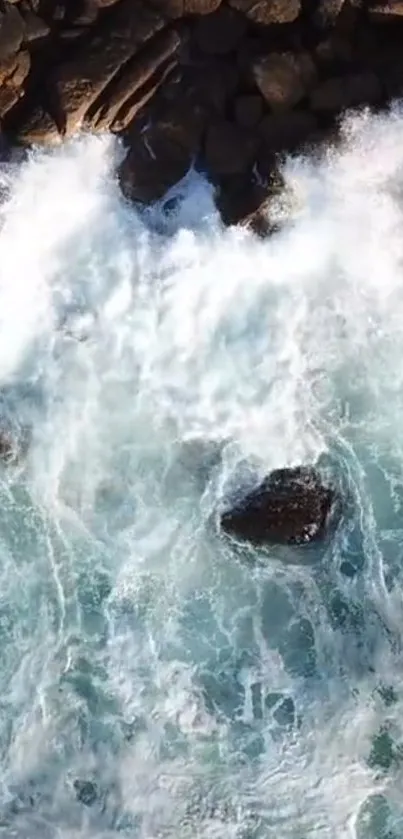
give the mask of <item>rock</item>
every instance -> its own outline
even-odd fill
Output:
[[[262,149],[264,154],[270,153],[291,152],[295,150],[303,144],[311,134],[317,130],[318,126],[317,118],[311,113],[305,110],[265,115],[259,126],[259,132],[262,142]]]
[[[0,13],[0,61],[4,61],[12,55],[16,54],[20,49],[24,35],[24,21],[16,7],[6,5]]]
[[[272,53],[255,61],[253,68],[253,74],[257,85],[266,101],[273,111],[290,108],[306,97],[316,81],[317,73],[311,57],[306,53],[288,53]]]
[[[259,123],[263,114],[263,101],[259,94],[245,94],[237,97],[237,98],[234,104],[234,113],[237,124],[246,128],[253,128]]]
[[[25,32],[24,33],[24,44],[37,44],[37,42],[42,42],[50,35],[50,27],[43,19],[30,10],[24,13]]]
[[[199,146],[199,141],[203,123],[198,112],[178,106],[167,109],[167,114],[157,114],[154,121],[140,134],[136,134],[130,144],[130,149],[119,170],[119,177],[122,190],[127,199],[148,203],[162,198],[166,191],[185,175]]]
[[[330,28],[334,25],[342,9],[345,0],[320,0],[315,10],[313,17],[314,23],[321,28]]]
[[[210,125],[207,130],[204,153],[207,170],[212,175],[227,175],[243,173],[252,163],[256,149],[256,139],[250,134],[235,124],[226,120],[221,120]]]
[[[3,116],[11,110],[18,101],[24,94],[23,86],[29,72],[31,64],[30,54],[26,51],[22,51],[11,57],[0,65],[0,116]]]
[[[18,122],[17,138],[20,143],[24,145],[56,145],[62,141],[56,123],[49,114],[41,105],[38,105],[27,112],[24,117]]]
[[[266,25],[289,23],[295,21],[301,10],[301,4],[300,0],[229,0],[229,4],[233,7],[242,12],[254,23]]]
[[[228,534],[255,544],[293,544],[298,545],[310,543],[319,540],[325,536],[329,519],[335,500],[335,493],[331,488],[324,486],[319,475],[314,468],[304,467],[274,470],[256,489],[251,492],[232,508],[221,515],[221,528]]]
[[[150,44],[137,56],[132,61],[122,76],[106,91],[99,109],[92,113],[91,126],[97,130],[122,130],[127,127],[139,111],[154,94],[166,76],[176,64],[176,60],[172,59],[180,44],[179,34],[174,30],[164,30],[151,40]]]
[[[133,5],[132,0],[122,0],[113,16],[108,29],[103,30],[101,35],[94,33],[76,53],[74,59],[60,68],[56,80],[56,90],[58,105],[57,119],[60,131],[67,135],[74,133],[87,117],[91,119],[91,109],[99,109],[106,98],[106,89],[126,64],[164,25],[164,18],[140,3]]]
[[[216,11],[221,4],[222,0],[150,0],[150,4],[159,10],[168,17],[175,18],[179,18],[188,15],[203,15],[210,14]]]
[[[369,17],[377,22],[384,23],[393,22],[394,19],[403,16],[403,0],[389,0],[389,2],[369,2]]]
[[[232,9],[222,6],[215,14],[202,17],[196,22],[194,29],[194,36],[197,45],[202,52],[215,55],[224,55],[236,49],[242,38],[246,29],[246,21],[244,17]]]
[[[338,112],[348,108],[366,104],[374,104],[381,100],[382,94],[380,81],[374,73],[368,72],[335,77],[323,82],[314,89],[310,98],[311,109],[316,113]]]
[[[233,177],[220,180],[220,188],[215,200],[223,221],[227,225],[234,225],[239,224],[252,230],[259,236],[266,236],[271,230],[271,226],[268,211],[268,206],[272,196],[270,188],[264,186],[248,173],[238,178]]]

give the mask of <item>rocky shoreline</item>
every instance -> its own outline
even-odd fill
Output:
[[[194,160],[202,167],[217,186],[217,201],[226,224],[252,219],[276,185],[276,160],[280,154],[315,145],[334,135],[340,115],[349,108],[367,105],[378,110],[403,91],[403,0],[201,0],[0,0],[0,114],[3,136],[12,144],[53,144],[83,128],[98,131],[109,130],[123,136],[129,151],[120,173],[124,194],[142,203],[157,199],[186,172]]]

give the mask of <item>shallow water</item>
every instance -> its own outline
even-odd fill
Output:
[[[114,837],[191,839],[399,839],[403,829],[402,773],[403,343],[403,116],[397,109],[386,117],[359,116],[346,123],[343,147],[319,161],[296,159],[287,162],[284,174],[295,201],[283,231],[265,242],[242,230],[223,230],[215,213],[212,189],[194,172],[174,191],[176,201],[139,213],[121,199],[115,173],[121,150],[111,137],[82,137],[48,153],[33,152],[24,164],[2,166],[0,185],[6,198],[0,210],[0,370],[2,414],[13,427],[33,429],[27,462],[0,472],[0,836],[22,839],[110,839]],[[274,467],[315,461],[348,497],[344,519],[333,539],[320,550],[259,553],[231,544],[217,533],[214,516],[235,490]]]

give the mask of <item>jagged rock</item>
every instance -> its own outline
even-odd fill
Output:
[[[288,53],[272,53],[256,61],[253,67],[253,73],[256,83],[269,106],[274,110],[291,108],[306,96],[316,80],[317,75],[314,63],[308,53]]]
[[[313,17],[315,24],[322,28],[328,28],[334,25],[342,9],[345,0],[320,0],[315,10]]]
[[[256,489],[249,493],[233,507],[221,515],[221,528],[229,534],[255,544],[306,544],[322,539],[326,533],[328,521],[335,501],[335,491],[324,485],[316,470],[310,467],[296,467],[287,469],[279,469],[272,472]]]
[[[268,235],[272,229],[268,211],[270,202],[272,197],[270,188],[257,181],[249,174],[239,177],[224,178],[220,180],[220,187],[216,199],[216,204],[225,225],[240,225],[250,229],[258,235],[263,237]]]
[[[0,116],[4,116],[7,112],[11,110],[24,93],[23,85],[29,72],[31,63],[30,54],[26,51],[22,51],[15,55],[11,56],[0,65]]]
[[[131,142],[129,151],[119,170],[119,179],[123,193],[128,199],[147,203],[160,199],[166,191],[185,175],[199,146],[200,136],[203,124],[201,115],[195,110],[177,107],[168,109],[165,117],[161,112],[155,119],[141,134],[137,134]]]
[[[109,96],[106,92],[105,99],[97,110],[92,115],[91,124],[95,129],[100,130],[111,128],[115,130],[123,130],[133,119],[138,112],[152,96],[177,62],[173,57],[180,44],[180,38],[176,30],[165,30],[153,38],[147,48],[132,60],[125,72],[111,88]]]
[[[380,3],[374,2],[369,2],[369,14],[372,19],[378,22],[392,22],[393,19],[403,15],[403,0],[387,0],[387,2]]]
[[[318,126],[317,118],[311,112],[304,110],[281,113],[267,114],[262,120],[259,126],[259,132],[262,143],[262,149],[263,153],[291,152],[295,150],[305,142],[307,138],[317,130]]]
[[[375,104],[380,100],[382,93],[380,81],[374,73],[368,72],[336,77],[323,82],[315,88],[311,95],[310,102],[312,110],[319,113],[336,112],[362,104]]]
[[[229,4],[238,10],[242,12],[255,23],[265,25],[287,23],[293,22],[298,16],[301,9],[301,4],[300,0],[229,0]]]
[[[80,126],[86,117],[91,120],[91,109],[98,109],[107,98],[106,89],[128,61],[165,25],[164,17],[142,5],[133,5],[132,0],[123,0],[116,10],[110,23],[110,27],[99,35],[94,34],[80,49],[75,55],[74,59],[60,69],[56,81],[58,108],[57,118],[60,130],[67,135],[74,133]]]
[[[263,101],[259,94],[245,94],[238,97],[237,98],[234,104],[234,113],[236,122],[241,126],[247,128],[253,128],[259,123],[263,115]]]
[[[224,55],[236,49],[244,34],[246,27],[246,21],[244,17],[232,9],[224,6],[219,9],[215,14],[201,17],[196,23],[194,30],[195,40],[200,50],[208,54]]]
[[[98,792],[96,784],[90,781],[86,780],[77,779],[72,783],[76,793],[77,800],[87,806],[92,806],[96,801],[98,794]]]
[[[209,125],[206,136],[204,154],[208,172],[213,175],[226,175],[242,173],[251,166],[256,149],[256,138],[251,134],[243,130],[235,124],[224,120]]]
[[[221,4],[222,0],[150,0],[151,4],[165,15],[172,18],[179,18],[188,15],[203,15],[210,14],[216,11]]]
[[[5,5],[0,13],[0,61],[3,61],[19,51],[24,37],[24,21],[16,7]]]
[[[18,139],[21,144],[26,145],[55,145],[61,142],[61,137],[55,122],[49,114],[41,105],[37,105],[25,115],[25,117],[18,122]]]
[[[29,11],[24,14],[25,29],[24,36],[24,44],[29,44],[31,47],[33,43],[42,42],[50,35],[50,27],[44,20],[32,11]]]

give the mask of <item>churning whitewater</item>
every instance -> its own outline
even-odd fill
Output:
[[[122,150],[114,138],[85,136],[1,169],[0,286],[0,396],[2,424],[17,434],[30,430],[27,458],[0,473],[0,835],[10,839],[158,839],[398,839],[402,836],[403,721],[403,114],[397,109],[387,116],[359,115],[345,122],[342,146],[318,159],[291,159],[285,165],[286,192],[274,210],[284,222],[279,233],[264,241],[241,229],[224,229],[214,208],[212,187],[194,171],[159,206],[140,212],[123,200],[115,174]],[[346,501],[343,521],[329,544],[305,556],[238,549],[218,531],[215,518],[235,489],[276,467],[313,462],[339,486]]]

